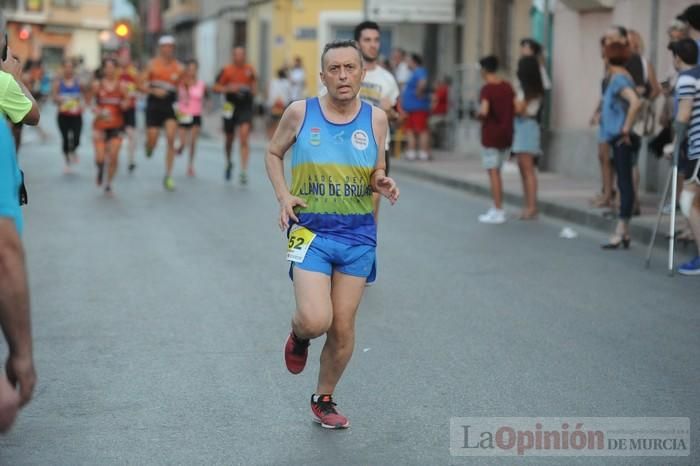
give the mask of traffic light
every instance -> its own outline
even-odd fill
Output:
[[[126,39],[130,36],[131,30],[130,26],[126,23],[124,22],[120,22],[115,25],[114,30],[115,33],[118,38],[122,39]]]

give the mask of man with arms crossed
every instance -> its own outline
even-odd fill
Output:
[[[310,340],[326,334],[327,338],[321,356],[318,385],[310,400],[313,419],[324,427],[333,429],[349,427],[349,420],[337,411],[332,395],[353,352],[355,317],[367,279],[373,271],[376,243],[376,229],[372,206],[372,192],[378,192],[394,203],[399,199],[399,191],[394,181],[385,172],[385,140],[387,132],[387,118],[385,112],[358,99],[364,71],[361,53],[354,41],[338,41],[326,45],[321,58],[322,69],[320,77],[328,92],[323,97],[294,102],[285,112],[270,143],[266,157],[266,168],[280,204],[279,228],[289,230],[289,248],[287,256],[293,263],[291,268],[296,300],[296,311],[292,319],[292,330],[286,341],[284,352],[286,367],[295,375],[305,368]],[[284,177],[283,156],[292,147],[292,185],[290,191]]]
[[[390,122],[398,119],[398,113],[394,110],[400,93],[398,85],[393,75],[377,63],[380,53],[380,29],[377,23],[370,21],[365,21],[356,26],[354,33],[355,40],[359,46],[364,60],[365,70],[365,76],[361,83],[360,98],[366,102],[385,111]],[[379,205],[381,197],[378,193],[373,193],[373,207],[375,220],[378,224]],[[386,144],[386,171],[388,176],[390,156],[388,154],[391,134],[387,133]]]

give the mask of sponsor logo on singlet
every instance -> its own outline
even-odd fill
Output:
[[[320,128],[315,127],[310,129],[310,136],[309,143],[314,146],[319,146],[321,143],[321,132]]]
[[[368,148],[369,142],[369,138],[366,132],[363,130],[358,129],[353,132],[351,139],[352,144],[355,149],[360,150],[364,150]]]

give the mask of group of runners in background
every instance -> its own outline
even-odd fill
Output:
[[[254,111],[254,97],[257,91],[255,69],[246,62],[245,48],[235,47],[232,53],[232,61],[222,69],[211,87],[198,77],[198,63],[194,58],[182,63],[175,58],[175,39],[171,36],[164,36],[159,39],[157,54],[141,71],[127,58],[108,57],[103,59],[100,68],[86,77],[76,69],[76,61],[66,58],[56,76],[38,97],[51,100],[57,105],[57,122],[62,142],[61,147],[65,162],[64,172],[69,175],[79,160],[77,153],[81,140],[84,112],[92,112],[92,138],[96,168],[96,184],[111,196],[122,144],[126,138],[129,174],[136,170],[137,124],[136,112],[138,100],[145,96],[145,156],[152,157],[161,133],[165,135],[165,166],[163,184],[166,190],[173,191],[175,187],[172,174],[176,155],[188,152],[187,176],[195,176],[195,158],[198,138],[201,130],[203,109],[211,91],[224,95],[222,112],[225,141],[224,146],[225,160],[224,177],[228,182],[232,178],[234,166],[232,159],[234,136],[238,129],[241,156],[240,181],[244,185],[248,182],[249,137]],[[21,142],[21,126],[16,126],[15,135],[18,147]]]

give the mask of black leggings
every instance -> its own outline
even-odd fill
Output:
[[[82,126],[82,115],[76,115],[58,114],[58,124],[61,134],[63,143],[62,144],[63,153],[67,158],[70,153],[74,152],[79,145]]]
[[[632,175],[633,171],[633,159],[636,148],[632,145],[623,143],[618,139],[611,143],[613,152],[613,162],[617,177],[617,183],[620,194],[620,210],[619,217],[623,220],[629,220],[631,217],[635,198]]]

